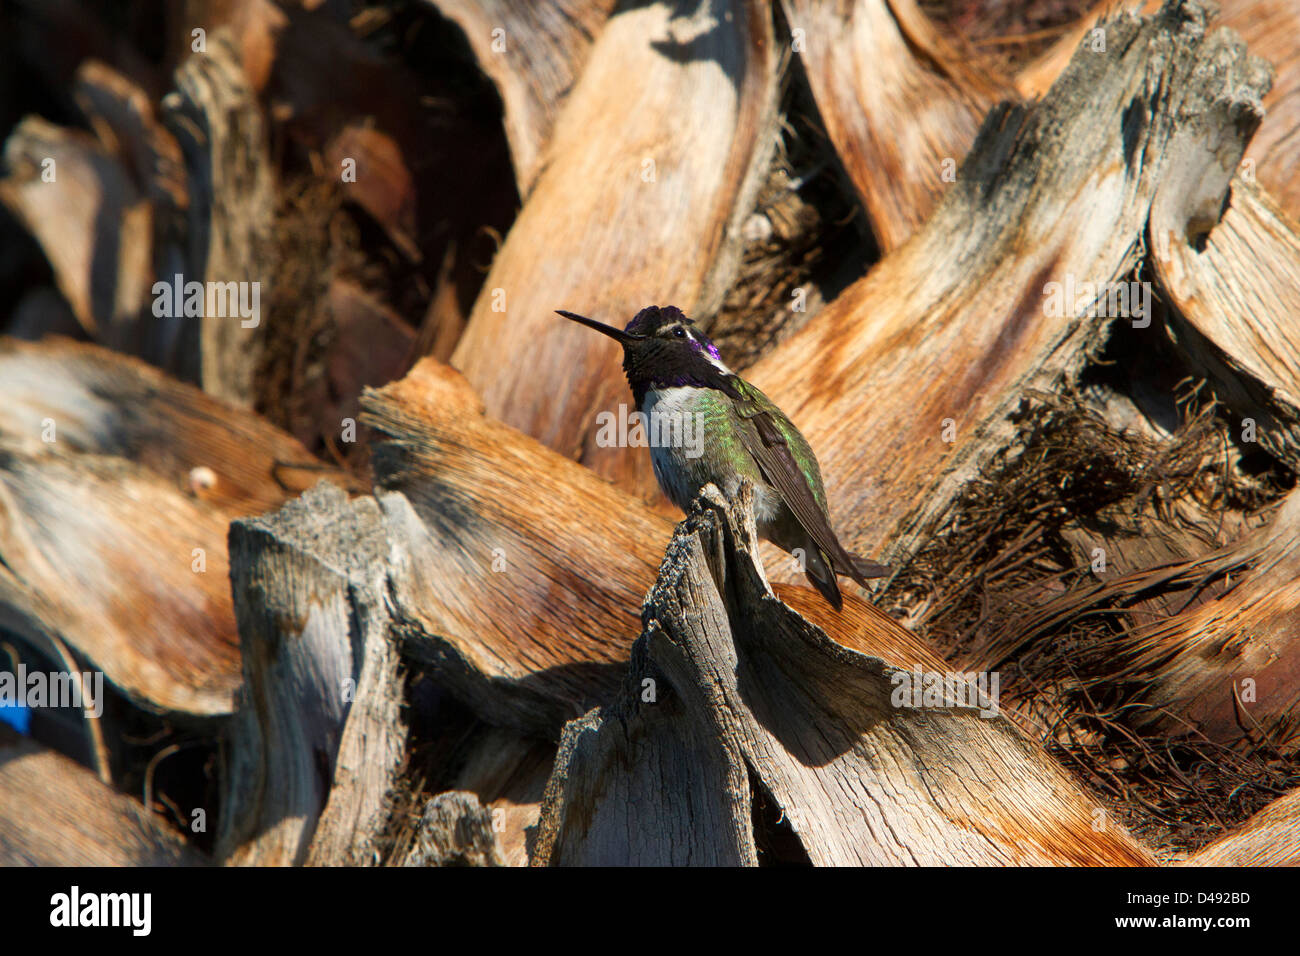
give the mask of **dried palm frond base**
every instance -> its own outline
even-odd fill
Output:
[[[1135,732],[1131,718],[1146,705],[1120,699],[1105,704],[1094,695],[1107,687],[1103,677],[1068,685],[1063,683],[1035,687],[1033,707],[1043,715],[1056,713],[1044,737],[1047,748],[1115,815],[1117,821],[1146,844],[1161,860],[1180,859],[1240,826],[1248,817],[1300,784],[1300,763],[1266,744],[1244,750],[1231,748],[1191,730],[1184,734]],[[1003,677],[1028,684],[1032,679],[1015,665]],[[1063,668],[1071,667],[1072,651],[1064,648],[1053,663]],[[1010,709],[1024,702],[1004,698],[1003,704]]]
[[[829,140],[800,57],[790,57],[782,72],[780,131],[775,152],[758,195],[754,211],[742,227],[743,242],[738,272],[715,316],[698,316],[730,366],[742,372],[773,346],[797,332],[847,285],[861,277],[881,256],[841,162]]]
[[[961,37],[992,63],[1010,74],[1045,52],[1097,5],[1090,0],[960,0],[919,0],[918,7],[950,34]]]
[[[1263,558],[1250,533],[1267,523],[1294,479],[1286,468],[1234,443],[1234,426],[1204,388],[1184,382],[1173,420],[1120,414],[1097,395],[1028,393],[1021,411],[1022,442],[1014,460],[1000,460],[967,490],[952,520],[892,581],[878,602],[931,640],[962,669],[1000,672],[1003,709],[1055,753],[1121,822],[1165,857],[1176,858],[1207,844],[1300,781],[1300,763],[1278,743],[1288,739],[1287,728],[1274,722],[1265,735],[1245,726],[1239,741],[1210,737],[1179,712],[1151,700],[1162,666],[1144,649],[1143,628],[1223,595]]]
[[[438,685],[433,675],[414,667],[407,673],[407,696],[411,709],[406,768],[390,796],[392,806],[388,826],[380,841],[384,865],[527,865],[532,832],[537,822],[545,784],[555,760],[556,743],[490,726]],[[495,847],[495,854],[478,852],[483,843]],[[486,840],[477,840],[478,831],[486,826]]]

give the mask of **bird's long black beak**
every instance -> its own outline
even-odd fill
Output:
[[[557,314],[591,328],[612,338],[624,345],[644,338],[644,336],[635,335],[583,316],[563,310],[556,310]]]

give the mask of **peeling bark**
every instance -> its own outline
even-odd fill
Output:
[[[1133,865],[1151,860],[1116,824],[1094,829],[1095,809],[1056,765],[1003,717],[995,715],[990,698],[923,709],[893,701],[899,668],[884,659],[847,650],[782,604],[770,590],[756,561],[751,492],[743,492],[733,512],[711,486],[678,530],[642,614],[645,625],[619,702],[568,725],[544,804],[538,844],[539,864],[754,864],[750,778],[780,810],[810,862],[820,865],[1088,864]]]
[[[405,729],[400,713],[402,694],[384,599],[384,540],[378,509],[371,498],[350,503],[340,490],[323,483],[273,516],[234,522],[231,528],[232,580],[244,660],[244,687],[231,733],[216,857],[236,865],[374,864],[379,838],[387,822],[387,801],[403,760]]]

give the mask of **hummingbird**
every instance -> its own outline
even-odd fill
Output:
[[[831,527],[819,463],[802,433],[763,392],[728,368],[715,345],[675,306],[651,306],[640,310],[623,330],[568,311],[557,310],[557,314],[609,336],[623,347],[623,368],[638,409],[652,422],[657,414],[681,422],[687,415],[703,425],[702,442],[693,450],[666,441],[651,442],[651,462],[659,486],[674,505],[685,512],[704,485],[712,482],[732,501],[745,478],[755,487],[755,515],[758,534],[789,553],[800,552],[806,577],[837,612],[843,605],[836,574],[846,575],[865,587],[868,578],[885,576],[889,569],[847,552]]]

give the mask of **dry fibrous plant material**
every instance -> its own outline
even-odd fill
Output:
[[[1051,49],[1071,32],[1094,23],[1100,11],[1112,9],[1114,2],[1099,8],[1093,0],[918,0],[918,6],[947,33],[961,38],[1004,75],[1019,79],[1020,71]]]
[[[484,414],[479,398],[455,370],[426,358],[404,380],[364,395],[364,421],[379,434],[372,460],[390,535],[395,544],[390,590],[409,657],[439,673],[439,681],[490,723],[543,737],[557,737],[564,722],[609,699],[618,687],[639,628],[638,610],[673,531],[670,522],[576,463]],[[847,647],[891,624],[882,613],[854,599],[837,615],[807,587],[782,586],[781,595]],[[919,653],[914,644],[903,649],[909,662]]]
[[[834,519],[856,551],[905,561],[984,461],[1015,441],[1014,414],[1027,388],[1053,391],[1079,374],[1107,338],[1114,316],[1047,312],[1045,288],[1053,282],[1106,286],[1125,277],[1136,263],[1153,193],[1162,172],[1162,147],[1183,123],[1230,92],[1248,115],[1259,91],[1239,79],[1236,70],[1267,88],[1266,67],[1242,54],[1223,33],[1203,33],[1204,11],[1188,3],[1145,21],[1123,16],[1108,25],[1117,40],[1105,55],[1079,53],[1050,93],[1035,105],[994,109],[952,189],[916,236],[838,297],[810,324],[755,365],[751,376],[792,418],[818,452]],[[1100,117],[1126,112],[1144,119],[1128,133]],[[1157,63],[1168,94],[1153,102],[1146,91]],[[1217,129],[1243,147],[1248,125]],[[1110,199],[1099,207],[1093,198],[1100,188]]]
[[[1300,859],[1300,845],[1296,842],[1300,832],[1300,788],[1278,798],[1256,814],[1239,830],[1206,847],[1185,861],[1189,866],[1263,866],[1295,865]]]
[[[1228,571],[1248,564],[1243,556],[1227,554],[1229,544],[1267,522],[1268,512],[1285,489],[1242,471],[1225,422],[1212,402],[1190,411],[1183,426],[1160,442],[1135,431],[1120,430],[1078,397],[1036,391],[1027,395],[1020,414],[1021,442],[968,485],[952,520],[891,583],[882,600],[928,632],[945,634],[944,648],[974,655],[990,665],[1003,661],[1008,650],[1031,640],[1052,617],[1035,606],[1051,606],[1064,615],[1066,591],[1087,593],[1080,606],[1102,605],[1108,587],[1125,593],[1131,603],[1161,587],[1184,588],[1197,576],[1169,566],[1224,550],[1217,564]],[[1187,603],[1187,595],[1161,606],[1166,613]],[[1207,597],[1215,593],[1207,580],[1199,584]],[[990,593],[1001,595],[996,608],[990,606]]]
[[[54,440],[74,452],[127,458],[151,470],[174,487],[233,516],[254,515],[275,507],[314,484],[326,471],[304,446],[257,415],[239,411],[191,386],[173,379],[141,361],[93,345],[49,337],[38,344],[0,338],[0,399],[7,410],[0,433],[13,439],[38,440],[52,425]]]
[[[777,146],[753,211],[741,228],[744,246],[738,271],[717,314],[703,325],[729,366],[742,372],[772,347],[797,332],[848,284],[861,277],[879,256],[863,212],[825,130],[799,57],[791,57],[784,63],[780,130]]]
[[[0,474],[6,517],[0,536],[0,566],[7,627],[41,648],[47,631],[97,666],[141,707],[193,717],[229,713],[239,679],[237,642],[226,559],[226,531],[231,519],[275,507],[331,471],[320,464],[299,443],[247,411],[231,407],[136,360],[89,344],[53,339],[36,344],[0,339],[0,398],[8,412],[0,431],[4,451]]]
[[[231,529],[231,581],[239,623],[244,679],[226,741],[225,793],[215,854],[225,862],[249,865],[372,865],[380,856],[394,789],[402,766],[405,738],[397,644],[389,633],[390,619],[384,597],[387,545],[380,508],[372,497],[350,500],[341,489],[324,483],[272,515],[236,522]]]
[[[229,514],[174,487],[143,466],[115,457],[74,453],[37,442],[19,444],[0,442],[0,491],[7,519],[0,535],[0,608],[8,629],[38,648],[53,636],[70,646],[142,706],[194,716],[229,713],[238,679],[237,637],[230,599],[224,546]],[[70,579],[79,583],[72,591],[66,587]]]
[[[971,484],[952,524],[895,577],[883,601],[907,617],[961,669],[999,671],[1005,705],[1140,835],[1171,857],[1218,837],[1300,778],[1289,750],[1295,687],[1287,684],[1286,642],[1271,641],[1261,627],[1290,627],[1269,597],[1285,590],[1293,509],[1286,482],[1244,471],[1221,405],[1188,401],[1183,427],[1159,441],[1114,426],[1080,401],[1039,393],[1025,402],[1026,438],[1016,460]],[[1214,632],[1229,635],[1242,652],[1208,653]],[[1241,675],[1258,687],[1249,704],[1236,701]],[[1257,654],[1283,654],[1281,660],[1251,660]]]
[[[120,866],[193,866],[207,863],[205,857],[160,823],[134,800],[99,781],[91,772],[63,756],[20,737],[8,728],[0,725],[0,863],[6,867],[41,866],[111,867]],[[33,808],[39,808],[41,824],[33,827]]]
[[[1262,449],[1294,468],[1300,467],[1300,342],[1295,334],[1295,318],[1300,312],[1300,235],[1295,224],[1262,189],[1238,175],[1232,181],[1227,203],[1215,210],[1199,208],[1181,176],[1162,186],[1153,207],[1151,223],[1151,257],[1164,294],[1174,307],[1172,329],[1190,369],[1209,378],[1216,392],[1250,431]]]

